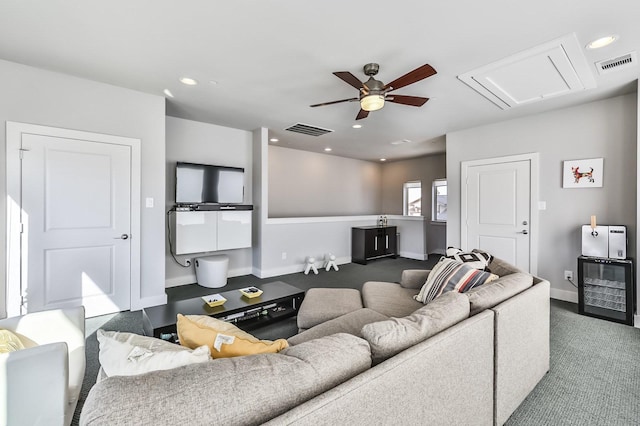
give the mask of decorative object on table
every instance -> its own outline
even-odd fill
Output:
[[[565,160],[563,163],[563,188],[588,188],[603,187],[603,158],[595,158],[593,159],[571,160]]]
[[[212,294],[210,295],[202,296],[202,299],[207,303],[209,307],[214,307],[223,305],[227,300],[228,299],[224,298],[221,294]]]
[[[252,298],[257,297],[263,294],[263,291],[256,287],[252,286],[249,287],[240,289],[239,288],[240,293],[244,294],[242,295],[248,298]]]
[[[324,266],[326,271],[328,271],[333,267],[337,272],[339,269],[335,261],[336,260],[336,256],[328,252],[325,256],[325,261]]]
[[[315,258],[310,256],[306,258],[306,264],[304,272],[305,275],[307,275],[311,269],[316,274],[318,274],[318,271],[315,265]]]

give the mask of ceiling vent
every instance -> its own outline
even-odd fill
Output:
[[[553,97],[561,96],[596,87],[596,81],[576,36],[573,33],[551,41],[458,76],[458,78],[501,109],[508,109]]]
[[[327,129],[322,128],[301,123],[297,123],[285,129],[286,130],[307,135],[314,136],[320,136],[329,133],[333,132],[333,130]]]
[[[637,55],[635,51],[630,53],[611,59],[600,61],[595,63],[597,69],[599,74],[601,75],[635,66],[637,63]]]

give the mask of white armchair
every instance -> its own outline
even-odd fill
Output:
[[[26,349],[0,355],[0,425],[62,425],[67,426],[71,423],[84,377],[85,367],[85,320],[83,307],[59,309],[27,314],[23,316],[0,320],[0,329],[10,330],[18,336]]]

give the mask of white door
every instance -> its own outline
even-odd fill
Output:
[[[84,305],[88,317],[130,309],[131,269],[131,146],[44,135],[23,133],[21,138],[22,156],[22,222],[23,226],[22,245],[22,284],[26,289],[26,311],[31,312],[54,308]]]
[[[467,249],[480,248],[524,270],[533,272],[531,239],[532,233],[532,221],[537,220],[532,215],[532,167],[530,159],[495,159],[490,161],[472,162],[463,165],[462,214],[462,233],[461,237],[463,248]]]

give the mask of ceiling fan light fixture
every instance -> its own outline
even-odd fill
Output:
[[[376,111],[382,108],[384,105],[385,100],[383,95],[375,94],[370,94],[360,99],[361,108],[365,111]]]

